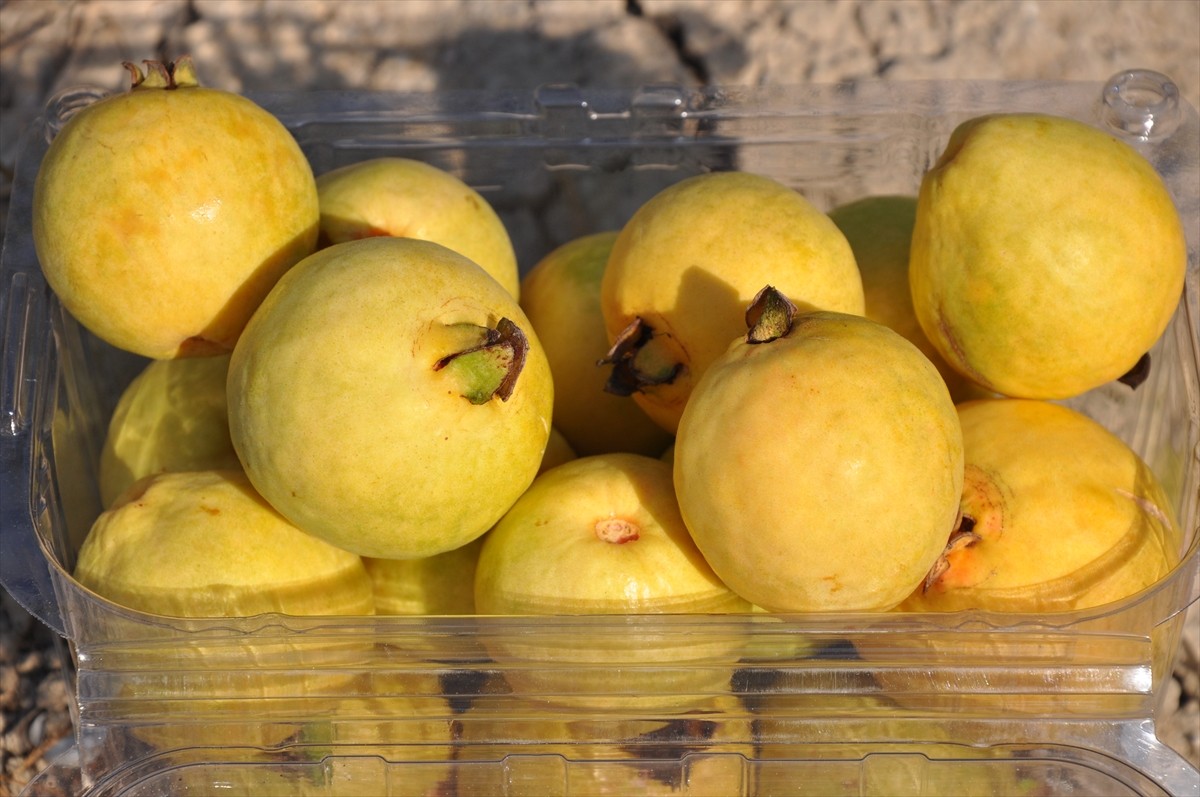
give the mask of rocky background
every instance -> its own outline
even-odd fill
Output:
[[[427,91],[467,88],[532,89],[545,82],[573,82],[584,87],[632,87],[657,82],[736,85],[795,84],[863,79],[1063,79],[1099,82],[1126,68],[1152,68],[1173,78],[1186,102],[1200,108],[1200,0],[1059,1],[835,0],[529,0],[407,0],[0,0],[0,232],[2,236],[20,131],[57,90],[85,83],[120,90],[129,80],[119,62],[192,54],[206,84],[231,90],[332,89]],[[15,793],[71,741],[70,690],[62,677],[65,647],[6,594],[0,595],[0,797]],[[1200,766],[1200,624],[1193,606],[1159,731],[1166,741]]]

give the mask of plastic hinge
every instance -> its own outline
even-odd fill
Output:
[[[536,134],[546,139],[578,139],[586,136],[591,115],[589,104],[578,86],[568,83],[551,83],[540,86],[535,90],[534,99],[538,112]]]
[[[632,96],[630,105],[634,116],[655,117],[681,117],[687,114],[686,90],[679,84],[650,84],[639,88]]]
[[[658,121],[667,120],[679,120],[688,116],[687,92],[683,86],[674,83],[648,84],[639,88],[618,105],[611,105],[613,98],[608,95],[598,95],[590,99],[580,87],[571,83],[549,83],[538,87],[533,95],[543,132],[549,130],[558,135],[569,135],[584,132],[586,124],[599,120],[632,118]]]

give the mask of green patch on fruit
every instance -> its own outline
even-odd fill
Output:
[[[514,391],[517,379],[524,365],[529,346],[527,337],[510,319],[502,318],[495,329],[482,327],[483,341],[479,344],[441,358],[434,364],[434,370],[443,371],[456,383],[459,394],[475,405],[485,404],[494,398],[507,401]]]

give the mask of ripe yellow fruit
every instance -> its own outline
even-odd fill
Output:
[[[670,466],[659,460],[635,454],[615,453],[578,458],[541,474],[485,538],[477,565],[475,591],[477,613],[500,615],[624,615],[749,612],[749,604],[720,581],[693,543],[681,519],[672,486]],[[561,633],[490,635],[484,640],[492,657],[506,665],[506,679],[516,690],[559,705],[642,708],[688,703],[725,686],[739,657],[741,637],[728,631],[671,636],[669,632],[632,626],[618,634],[581,632],[571,640]]]
[[[937,370],[914,346],[895,331],[861,316],[811,311],[775,325],[772,320],[780,306],[768,304],[747,335],[735,341],[698,382],[680,423],[674,454],[674,481],[683,517],[696,544],[719,577],[751,603],[771,611],[866,611],[893,609],[919,584],[944,548],[958,511],[963,475],[962,437],[953,403]]]
[[[955,402],[982,397],[984,391],[949,365],[930,342],[920,326],[913,308],[908,275],[911,243],[917,205],[916,196],[881,195],[866,197],[834,208],[828,214],[850,243],[863,280],[866,317],[892,328],[914,344],[938,368]]]
[[[255,492],[241,471],[193,471],[159,474],[145,478],[122,495],[121,500],[98,517],[80,549],[74,575],[83,586],[123,606],[154,614],[188,617],[232,617],[274,612],[298,615],[373,614],[371,583],[359,557],[305,534],[284,519]]]
[[[41,164],[34,187],[32,228],[36,252],[48,283],[71,314],[98,337],[119,348],[158,359],[229,352],[260,301],[288,268],[315,249],[318,229],[318,201],[315,180],[306,157],[286,127],[263,108],[237,94],[198,86],[188,61],[169,67],[157,63],[145,80],[137,70],[133,90],[98,101],[73,116],[53,140]]]
[[[764,285],[772,285],[805,309],[819,309],[857,314],[864,312],[863,285],[849,244],[833,222],[798,192],[766,176],[742,172],[713,172],[691,177],[664,189],[639,208],[618,234],[601,283],[601,307],[610,343],[617,344],[609,354],[614,364],[611,386],[628,392],[659,425],[674,434],[692,388],[711,364],[744,330],[744,310]]]
[[[960,537],[948,546],[943,564],[901,607],[918,611],[985,610],[1043,612],[1086,608],[1125,598],[1155,583],[1179,561],[1181,534],[1169,501],[1152,470],[1121,440],[1095,421],[1071,408],[1038,400],[994,399],[965,402],[958,407],[966,460],[962,512],[967,522]]]
[[[483,538],[478,538],[464,546],[428,557],[411,559],[380,559],[364,557],[364,564],[373,582],[376,613],[382,615],[469,615],[474,613],[474,580],[477,561]]]
[[[454,175],[431,164],[407,158],[380,157],[343,166],[318,176],[316,182],[319,196],[321,246],[380,235],[414,238],[439,243],[473,260],[516,297],[519,290],[518,264],[514,248],[504,224],[493,208],[480,193]]]
[[[625,452],[578,458],[541,474],[485,538],[476,573],[476,607],[482,614],[625,613],[744,610],[749,607],[720,581],[695,547],[680,517],[672,483],[670,466],[660,460]]]
[[[609,348],[600,301],[600,285],[617,232],[600,232],[574,239],[551,251],[526,274],[521,283],[521,303],[546,351],[555,381],[555,424],[579,456],[623,452],[657,456],[670,442],[670,434],[649,418],[643,409],[628,396],[619,396],[605,390],[608,370],[598,365]]]
[[[109,507],[125,489],[143,476],[170,471],[240,469],[241,465],[230,439],[226,397],[226,379],[230,357],[226,355],[151,361],[123,391],[108,425],[99,465],[99,480],[102,506]]]
[[[913,236],[909,276],[915,312],[925,334],[950,365],[988,389],[1007,396],[1040,399],[1070,398],[1128,373],[1161,336],[1181,299],[1188,249],[1182,225],[1168,189],[1150,163],[1128,144],[1079,121],[1040,114],[997,114],[966,121],[953,132],[944,153],[922,181]]]
[[[439,244],[407,238],[375,237],[329,246],[308,257],[284,276],[253,317],[231,358],[227,389],[231,438],[252,484],[276,509],[302,529],[340,547],[375,559],[423,558],[460,547],[488,531],[532,481],[541,464],[551,429],[553,385],[545,353],[515,298],[473,261]]]

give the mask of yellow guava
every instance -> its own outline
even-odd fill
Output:
[[[373,614],[374,605],[370,581],[360,557],[307,535],[288,522],[258,495],[240,470],[161,473],[144,478],[122,494],[119,501],[99,515],[80,549],[73,575],[86,588],[122,606],[153,614],[183,617],[237,617],[273,612],[297,615]]]
[[[488,615],[627,615],[700,613],[715,614],[749,611],[749,604],[722,583],[693,544],[680,518],[668,464],[642,455],[613,453],[579,458],[541,474],[484,539],[477,566],[475,586],[476,612]],[[494,659],[507,664],[506,677],[515,688],[551,703],[595,706],[647,706],[685,702],[726,684],[738,655],[738,641],[729,632],[685,635],[677,638],[653,625],[622,627],[619,633],[590,633],[581,626],[578,635],[568,640],[563,633],[490,635],[484,640]]]
[[[73,115],[52,142],[40,166],[34,187],[32,230],[37,255],[48,283],[69,312],[94,334],[116,347],[157,359],[230,352],[248,318],[282,273],[316,247],[318,228],[318,193],[309,162],[286,126],[260,106],[239,95],[199,86],[187,58],[170,65],[151,62],[148,76],[126,63],[134,77],[133,90],[101,100]]]
[[[362,556],[393,559],[422,558],[460,547],[486,532],[525,490],[538,471],[550,433],[553,396],[552,376],[541,345],[515,298],[473,261],[439,244],[409,238],[375,237],[328,246],[305,259],[282,278],[248,325],[231,358],[227,388],[231,438],[252,484],[277,510],[303,530]]]
[[[600,305],[601,281],[617,232],[600,232],[574,239],[551,251],[526,274],[521,283],[521,303],[546,351],[556,385],[554,414],[555,424],[579,455],[625,452],[656,456],[669,444],[671,435],[654,422],[634,400],[605,391],[608,371],[597,364],[610,349]]]
[[[763,286],[771,284],[803,308],[861,314],[864,310],[863,287],[850,245],[835,224],[797,191],[765,176],[743,172],[716,172],[690,177],[663,190],[642,205],[621,230],[611,252],[601,283],[601,306],[610,345],[608,360],[613,366],[608,389],[632,396],[657,423],[674,434],[692,388],[710,365],[744,329],[744,310]]]
[[[952,366],[988,389],[1009,397],[1060,399],[1074,396],[1128,373],[1161,336],[1181,298],[1187,259],[1185,233],[1170,193],[1152,165],[1128,144],[1082,122],[1043,114],[1019,113],[984,116],[965,122],[952,133],[944,153],[922,181],[911,249],[910,284],[915,313],[927,337]]]
[[[474,579],[477,560],[483,537],[458,548],[428,557],[411,559],[381,559],[364,557],[364,564],[373,581],[376,613],[382,615],[468,615],[474,613]]]
[[[98,475],[102,505],[109,507],[125,489],[144,476],[167,471],[240,469],[241,465],[230,439],[226,397],[226,382],[229,354],[210,356],[151,361],[123,391],[108,425],[99,463]]]
[[[449,172],[424,162],[401,157],[379,157],[340,167],[320,175],[316,179],[320,210],[320,244],[325,245],[381,235],[416,238],[442,244],[474,261],[516,297],[519,290],[518,262],[508,231],[494,209],[480,193]]]
[[[947,611],[974,609],[1016,612],[1046,612],[1086,608],[1125,598],[1157,582],[1179,561],[1182,533],[1161,485],[1146,464],[1121,440],[1097,422],[1070,407],[1037,400],[993,399],[965,402],[958,407],[965,454],[965,477],[962,501],[963,523],[948,545],[943,559],[901,608],[912,611]]]
[[[273,613],[330,616],[374,614],[371,582],[360,557],[311,537],[290,524],[257,495],[241,470],[156,473],[137,482],[96,519],[78,554],[74,575],[82,586],[128,609],[172,617],[234,618]],[[371,654],[370,644],[359,637],[330,638],[264,634],[244,635],[232,632],[202,634],[166,645],[158,638],[122,645],[105,655],[123,699],[112,701],[113,726],[160,750],[200,746],[275,746],[309,730],[318,717],[355,689],[356,674]],[[321,667],[296,668],[296,661],[321,662]]]
[[[640,455],[617,453],[579,458],[541,474],[486,537],[480,554],[475,585],[477,609],[481,614],[628,613],[699,611],[739,611],[749,608],[718,579],[694,545],[681,520],[672,485],[670,467],[662,461]]]
[[[936,368],[902,335],[863,316],[817,311],[797,315],[785,296],[767,287],[751,306],[748,316],[749,333],[734,341],[698,382],[681,420],[674,453],[674,481],[682,515],[697,546],[720,578],[742,597],[769,611],[863,611],[892,609],[913,591],[941,553],[956,519],[963,478],[962,438],[953,403]]]
[[[948,364],[923,332],[914,312],[908,276],[910,248],[917,204],[916,196],[880,195],[866,197],[834,208],[828,214],[846,237],[853,251],[863,281],[866,317],[891,328],[913,343],[936,366],[946,383],[954,402],[981,397],[984,391]]]
[[[510,780],[489,786],[487,793],[532,797],[563,793],[563,784],[569,784],[568,793],[586,795],[727,797],[754,793],[745,760],[755,758],[754,719],[732,694],[711,697],[696,705],[644,715],[575,712],[548,707],[526,696],[519,697],[506,716],[464,714],[461,739],[474,760],[496,760],[517,751],[529,757],[513,761],[501,771]]]
[[[1170,675],[1171,662],[1177,648],[1177,632],[1153,633],[1149,651],[1122,652],[1114,640],[1126,632],[1130,614],[1098,608],[1140,592],[1163,577],[1180,559],[1181,533],[1157,478],[1125,443],[1092,419],[1066,406],[1040,400],[990,399],[959,404],[966,462],[961,523],[926,580],[897,609],[901,612],[960,612],[989,611],[1040,618],[1050,613],[1097,608],[1084,625],[1073,626],[1070,634],[996,634],[986,622],[973,631],[897,633],[877,646],[858,646],[866,661],[922,661],[924,668],[876,666],[881,689],[907,706],[976,715],[1003,712],[1032,717],[1126,711],[1130,697],[1123,689],[1097,690],[1094,677],[1060,665],[1064,662],[1112,662],[1123,656],[1149,657],[1155,691]],[[1091,693],[1087,701],[1078,701],[1081,687]]]

